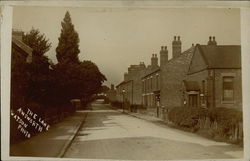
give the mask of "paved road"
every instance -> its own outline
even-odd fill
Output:
[[[93,110],[86,111],[87,115],[84,126],[82,127],[64,156],[66,158],[106,159],[127,159],[132,160],[136,159],[143,160],[151,160],[180,159],[212,159],[216,158],[220,159],[225,158],[241,158],[243,154],[242,148],[234,145],[212,141],[194,134],[175,129],[159,124],[160,123],[146,121],[111,109],[106,105],[96,103],[92,105]]]

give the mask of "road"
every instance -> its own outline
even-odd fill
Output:
[[[63,157],[68,158],[104,159],[145,160],[189,159],[211,159],[238,158],[242,158],[243,153],[243,149],[235,145],[219,142],[212,141],[192,133],[186,132],[166,126],[166,125],[151,121],[140,119],[120,112],[112,109],[108,106],[97,102],[98,103],[92,104],[92,110],[84,111],[88,114],[83,125]]]

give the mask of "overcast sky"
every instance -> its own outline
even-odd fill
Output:
[[[105,84],[109,86],[112,82],[116,85],[123,80],[123,73],[127,71],[127,67],[132,64],[138,64],[142,61],[149,65],[152,53],[159,53],[160,46],[167,45],[169,50],[169,57],[172,57],[171,43],[175,35],[181,36],[182,46],[183,51],[191,47],[192,43],[206,44],[210,35],[216,37],[218,45],[240,45],[240,9],[208,9],[204,8],[200,9],[188,8],[183,9],[155,8],[89,8],[77,7],[73,8],[59,7],[14,7],[13,20],[13,28],[28,31],[33,27],[38,29],[45,34],[52,44],[52,48],[47,54],[49,58],[56,62],[56,54],[55,49],[57,46],[61,28],[61,23],[67,10],[69,11],[76,31],[78,32],[80,40],[80,48],[81,52],[79,56],[81,60],[90,60],[97,64],[101,72],[105,74],[108,80]]]

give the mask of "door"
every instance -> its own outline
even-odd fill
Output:
[[[197,107],[198,105],[198,94],[191,94],[193,95],[189,95],[189,107]]]

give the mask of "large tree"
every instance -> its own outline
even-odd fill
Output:
[[[78,54],[80,53],[79,46],[79,40],[78,33],[75,31],[74,26],[72,23],[70,15],[68,11],[67,11],[63,20],[61,23],[62,28],[61,31],[60,37],[58,39],[59,41],[58,46],[56,49],[56,56],[59,63],[66,62],[73,62],[78,63],[79,61]]]
[[[60,101],[56,103],[66,104],[65,103],[70,103],[70,99],[77,98],[82,99],[85,105],[89,100],[90,102],[90,97],[94,94],[98,93],[101,89],[102,83],[106,80],[105,76],[101,73],[96,65],[90,61],[79,61],[78,54],[80,53],[79,46],[79,38],[77,33],[75,30],[71,20],[69,12],[67,11],[63,20],[61,24],[62,26],[61,33],[59,39],[58,47],[56,49],[56,55],[58,62],[55,66],[53,66],[55,74],[55,78],[57,83],[54,87],[55,87],[56,96],[59,98],[54,101]]]

